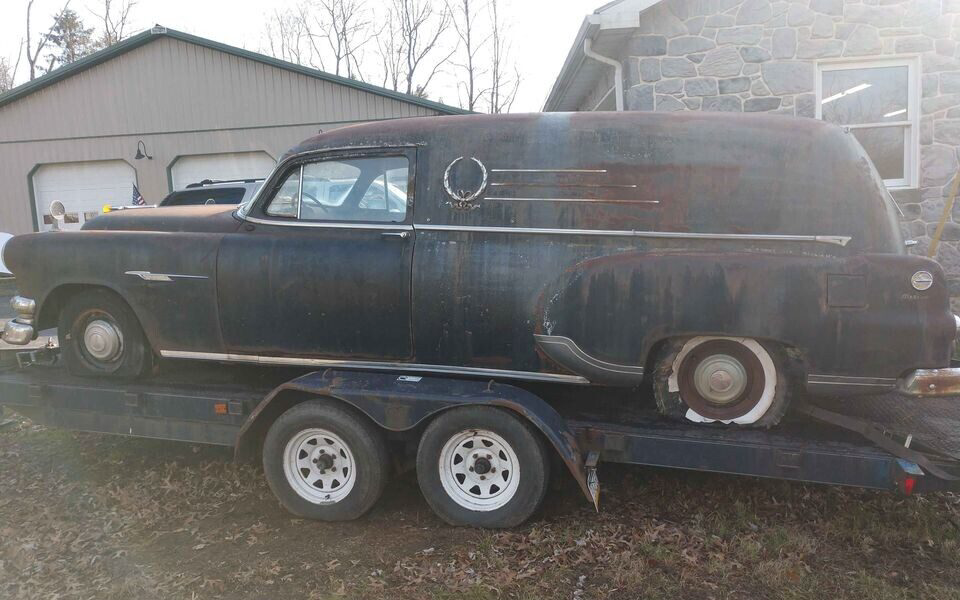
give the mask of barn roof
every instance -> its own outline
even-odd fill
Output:
[[[436,111],[442,114],[468,114],[470,111],[329,73],[193,35],[157,25],[140,33],[14,88],[0,95],[0,107],[20,99],[44,88],[145,45],[164,37],[175,39],[267,65],[349,87],[373,94],[416,105]]]

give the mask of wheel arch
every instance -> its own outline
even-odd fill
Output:
[[[450,393],[415,395],[397,390],[397,376],[383,373],[328,371],[309,374],[280,385],[268,394],[251,413],[238,434],[234,453],[239,460],[252,457],[273,421],[287,410],[304,401],[321,399],[340,403],[361,414],[383,430],[393,432],[421,431],[429,422],[448,410],[463,406],[490,406],[506,409],[533,425],[559,456],[591,503],[593,499],[587,480],[584,454],[565,420],[549,405],[536,395],[511,385],[488,382],[422,377],[434,388],[450,387]]]
[[[803,383],[807,370],[807,356],[805,351],[798,346],[784,340],[774,338],[750,335],[739,335],[726,333],[708,332],[686,332],[668,335],[664,335],[650,340],[646,350],[644,358],[645,372],[651,374],[655,372],[664,350],[671,344],[703,336],[728,338],[733,339],[752,339],[766,345],[771,345],[783,352],[787,362],[785,366],[788,376],[794,377],[805,376],[801,379],[797,379],[796,383]]]
[[[137,317],[137,321],[141,322],[139,316],[127,298],[118,290],[108,285],[100,283],[63,283],[55,287],[45,295],[39,305],[39,310],[37,318],[37,331],[41,330],[56,327],[61,310],[70,298],[86,291],[101,290],[111,293],[123,302],[130,310],[133,315]]]

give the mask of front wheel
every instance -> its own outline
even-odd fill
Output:
[[[451,409],[441,414],[428,426],[421,439],[417,455],[417,476],[424,497],[436,514],[452,525],[503,528],[519,525],[531,516],[540,505],[545,495],[549,478],[549,463],[547,450],[541,437],[527,422],[505,409],[485,406],[471,406]]]
[[[702,336],[689,339],[670,342],[659,355],[654,378],[654,390],[659,411],[669,418],[699,422],[719,422],[751,427],[769,427],[778,423],[785,413],[788,405],[788,382],[786,378],[786,358],[779,347],[748,338],[729,338]]]
[[[140,325],[132,310],[120,297],[106,289],[92,289],[78,294],[69,299],[61,311],[58,324],[58,332],[62,355],[69,372],[82,376],[106,376],[124,378],[134,378],[149,372],[153,364],[153,354]]]
[[[294,406],[276,419],[267,433],[263,448],[263,467],[268,484],[283,506],[295,515],[316,520],[337,521],[356,519],[368,511],[380,497],[386,483],[389,458],[382,432],[362,416],[341,406],[319,401],[309,401]]]

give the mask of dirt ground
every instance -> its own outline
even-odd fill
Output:
[[[333,524],[297,520],[283,511],[272,497],[257,466],[233,463],[228,450],[167,442],[74,433],[44,428],[18,418],[0,431],[0,598],[165,598],[267,598],[278,599],[375,598],[572,598],[919,598],[960,598],[960,495],[941,494],[907,498],[891,494],[725,476],[617,466],[601,468],[602,510],[597,515],[564,473],[539,517],[520,529],[505,532],[449,528],[432,515],[411,476],[397,477],[373,512],[357,522]]]

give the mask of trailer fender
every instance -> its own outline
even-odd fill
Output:
[[[557,411],[537,395],[517,387],[492,381],[479,381],[427,376],[401,375],[390,373],[362,372],[329,369],[307,374],[282,384],[271,391],[253,410],[242,427],[235,446],[237,456],[245,455],[276,416],[306,396],[332,398],[350,405],[364,414],[384,429],[398,432],[412,429],[444,410],[462,405],[486,405],[502,407],[516,412],[536,427],[553,446],[590,502],[597,504],[588,482],[585,458],[573,434],[566,422]],[[289,392],[299,393],[301,397],[291,402]]]

